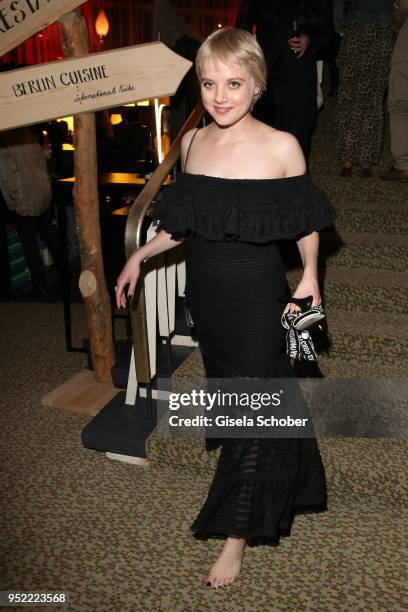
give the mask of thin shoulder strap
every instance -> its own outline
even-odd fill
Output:
[[[184,162],[184,172],[186,171],[187,163],[188,158],[193,141],[196,135],[199,130],[197,127],[193,135],[190,140],[188,148],[186,154]]]

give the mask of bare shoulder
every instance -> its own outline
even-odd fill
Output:
[[[193,128],[189,130],[188,130],[184,135],[181,142],[181,153],[182,165],[184,169],[184,167],[185,161],[190,144],[196,133],[196,132],[200,131],[200,132],[204,130],[205,128]]]
[[[181,145],[182,151],[185,150],[185,152],[188,148],[192,139],[197,132],[198,140],[206,139],[209,131],[210,124],[200,128],[193,128],[187,131],[184,135],[182,139]],[[198,136],[198,133],[200,133],[200,136]]]
[[[285,178],[304,174],[306,171],[306,162],[300,145],[296,137],[287,132],[276,130],[275,137],[279,151],[279,156],[283,169]]]
[[[184,158],[184,156],[194,135],[197,129],[198,128],[194,128],[189,130],[184,134],[184,135],[181,142],[181,151]]]
[[[281,148],[288,148],[293,150],[294,148],[299,147],[299,143],[295,136],[287,132],[272,128],[271,128],[270,137],[271,143],[278,143]]]
[[[263,141],[265,144],[265,153],[279,163],[284,177],[300,175],[306,173],[306,162],[302,150],[296,137],[287,132],[275,129],[267,126],[263,130]]]
[[[186,158],[188,149],[195,132],[196,132],[196,128],[192,128],[194,129],[189,130],[183,135],[181,143],[181,163],[183,171],[184,171]]]

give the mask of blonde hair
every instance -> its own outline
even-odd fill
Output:
[[[196,72],[199,79],[201,78],[204,62],[211,57],[223,61],[231,61],[241,65],[246,68],[253,77],[258,88],[259,92],[254,95],[253,104],[259,99],[266,87],[267,71],[265,59],[262,51],[256,39],[249,32],[235,28],[220,28],[211,33],[202,44],[198,51],[196,61]]]

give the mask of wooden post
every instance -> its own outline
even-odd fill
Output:
[[[99,217],[99,205],[97,181],[97,171],[95,117],[94,113],[75,115],[75,150],[74,159],[75,175],[74,200],[77,230],[81,260],[81,272],[79,282],[79,287],[84,300],[90,337],[90,344],[95,375],[98,382],[111,382],[111,368],[114,362],[114,351],[112,334],[111,303],[104,276]],[[66,57],[79,57],[89,53],[89,39],[86,24],[79,9],[66,14],[59,19],[61,30],[64,53]]]

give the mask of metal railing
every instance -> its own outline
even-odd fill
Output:
[[[185,133],[197,125],[204,114],[203,104],[199,102],[190,115],[172,144],[168,153],[164,160],[156,169],[151,178],[142,190],[134,202],[129,212],[125,234],[125,247],[127,259],[138,249],[142,246],[142,231],[145,218],[148,211],[167,177],[179,159],[181,151],[181,141]],[[147,323],[145,285],[145,265],[141,265],[140,276],[130,308],[131,324],[133,341],[133,353],[130,368],[135,367],[135,376],[137,383],[148,384],[152,381],[152,374],[149,347]]]

